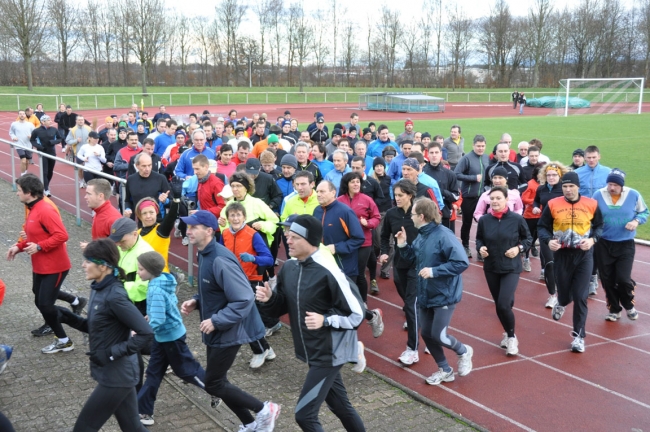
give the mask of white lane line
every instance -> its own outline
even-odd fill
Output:
[[[481,409],[503,420],[516,426],[525,431],[534,432],[535,430],[483,404],[473,399],[443,385],[439,385],[438,388],[447,392]],[[405,371],[415,376],[420,378],[424,381],[427,377],[409,368],[403,366],[399,363],[373,350],[366,348],[366,352],[369,352],[387,362],[393,365],[401,368]],[[429,397],[425,396],[418,392],[423,397],[430,399]],[[411,388],[411,390],[416,391],[415,389]]]

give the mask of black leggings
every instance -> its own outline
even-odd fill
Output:
[[[469,247],[470,233],[473,221],[473,214],[476,208],[479,198],[480,197],[466,197],[464,196],[461,204],[462,214],[462,223],[460,235],[462,244],[465,247]]]
[[[403,269],[394,267],[394,282],[397,290],[404,303],[403,310],[406,316],[407,328],[407,347],[413,350],[417,350],[419,346],[419,339],[418,335],[419,331],[418,318],[416,310],[417,296],[417,273],[415,268],[409,268]]]
[[[527,225],[532,238],[531,248],[526,250],[525,253],[525,257],[529,259],[529,254],[531,249],[533,248],[538,237],[537,236],[537,226],[539,219],[540,218],[537,218],[533,219],[525,219],[525,221]]]
[[[83,176],[84,180],[86,183],[90,181],[91,180],[98,178],[102,178],[101,176],[88,171],[83,171]]]
[[[368,262],[372,248],[372,246],[365,247],[358,248],[358,274],[356,278],[355,282],[359,290],[362,299],[365,303],[367,301],[368,287],[368,283],[365,272]]]
[[[45,190],[49,190],[49,185],[51,180],[53,176],[55,164],[57,160],[44,157],[39,158],[43,168],[43,173],[44,177],[43,181]],[[50,151],[46,150],[43,152],[56,157],[56,153],[54,149]]]
[[[65,332],[60,322],[58,310],[55,305],[62,284],[68,274],[68,270],[63,272],[52,274],[43,274],[33,273],[33,286],[32,290],[34,294],[34,303],[41,313],[45,321],[52,329],[58,338],[63,338],[67,337]]]
[[[244,391],[229,382],[227,378],[227,374],[235,359],[240,345],[216,348],[207,347],[207,363],[205,379],[205,391],[211,395],[221,398],[226,405],[238,418],[244,425],[252,423],[254,420],[251,411],[258,413],[263,409],[264,405],[261,401]]]
[[[358,432],[365,431],[365,427],[359,415],[350,402],[340,372],[342,366],[328,367],[322,367],[310,366],[307,376],[303,385],[299,399],[295,409],[295,419],[302,431],[315,432],[320,432],[324,430],[318,418],[320,407],[324,401],[332,412],[338,417],[347,432]]]
[[[442,348],[444,347],[454,351],[458,355],[462,355],[467,352],[466,347],[454,337],[448,334],[447,330],[454,312],[456,304],[442,307],[430,308],[419,308],[419,314],[421,325],[421,336],[439,368],[448,370],[449,366],[447,359]]]
[[[115,416],[122,431],[147,431],[140,421],[138,410],[137,395],[134,387],[122,388],[124,387],[109,387],[99,384],[87,400],[78,417],[74,427],[73,432],[98,432],[113,414]]]
[[[495,303],[497,315],[504,330],[510,338],[515,336],[515,317],[512,310],[514,303],[515,293],[519,279],[519,273],[496,273],[484,270],[484,272],[489,289]]]
[[[540,258],[541,262],[542,270],[544,270],[544,278],[545,282],[548,292],[552,295],[556,294],[556,286],[554,272],[554,255],[547,244],[543,242],[540,242]]]

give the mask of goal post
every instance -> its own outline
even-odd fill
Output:
[[[645,79],[641,78],[571,78],[560,81],[560,91],[557,97],[564,99],[561,107],[555,112],[559,115],[568,116],[571,109],[575,109],[575,114],[601,114],[620,113],[641,114],[642,110],[643,94]]]

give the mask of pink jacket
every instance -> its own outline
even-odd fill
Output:
[[[360,192],[351,199],[349,195],[343,195],[338,197],[337,200],[351,208],[359,219],[364,218],[368,221],[366,226],[361,224],[364,234],[365,240],[361,247],[372,246],[372,230],[377,228],[380,222],[381,217],[377,206],[373,200],[368,196]]]
[[[522,216],[524,207],[520,195],[519,191],[512,189],[508,189],[507,205],[509,210],[514,212]],[[490,206],[490,202],[489,191],[482,194],[478,201],[473,217],[477,221],[484,215],[489,212],[492,213]]]

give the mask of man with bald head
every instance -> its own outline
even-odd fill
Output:
[[[158,200],[161,207],[167,202],[168,198],[172,198],[170,195],[170,186],[165,176],[152,170],[152,157],[144,152],[140,152],[135,158],[135,166],[138,173],[128,176],[126,184],[126,192],[124,216],[130,218],[135,211],[135,207],[142,198],[150,197]]]

